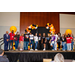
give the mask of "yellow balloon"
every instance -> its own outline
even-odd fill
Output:
[[[10,29],[11,33],[13,29],[15,33],[17,30],[18,29],[14,26],[11,26]]]
[[[66,35],[70,34],[71,36],[72,32],[71,29],[67,29],[65,32]]]

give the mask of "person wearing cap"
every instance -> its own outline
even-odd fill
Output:
[[[8,31],[6,31],[6,35],[5,33],[3,37],[4,37],[4,49],[5,51],[8,50],[8,45],[10,38],[9,33],[8,35]]]
[[[9,62],[9,59],[8,58],[4,56],[4,51],[2,50],[0,50],[0,62]]]

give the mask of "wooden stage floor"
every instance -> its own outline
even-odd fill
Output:
[[[32,50],[34,51],[28,50],[18,51],[12,50],[14,51],[3,51],[6,53],[26,53],[24,52],[29,53],[27,52],[31,53],[30,52],[36,53],[35,52],[39,53],[37,52],[53,52],[51,53],[56,52],[75,52],[75,50],[71,51],[60,51],[62,50],[58,51],[60,50],[56,51],[46,50],[45,51],[41,50],[36,50],[38,51]]]

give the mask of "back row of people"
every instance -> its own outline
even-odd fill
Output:
[[[40,32],[38,37],[36,32],[35,37],[32,33],[28,34],[26,31],[25,34],[21,34],[21,37],[18,31],[15,36],[14,31],[12,31],[12,32],[8,34],[8,32],[7,30],[5,35],[4,33],[4,50],[8,50],[8,44],[9,46],[9,51],[11,49],[12,51],[14,45],[17,51],[19,45],[21,51],[22,50],[28,50],[28,46],[30,46],[30,50],[58,50],[56,49],[60,50],[61,47],[63,51],[68,50],[73,50],[74,39],[73,35],[69,35],[69,33],[67,36],[63,34],[62,37],[60,33],[56,34],[54,34],[50,35],[48,32],[47,36],[47,38],[44,32],[42,37]],[[15,42],[15,45],[12,44]]]

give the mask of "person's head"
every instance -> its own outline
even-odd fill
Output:
[[[64,62],[64,57],[61,53],[57,53],[54,58],[54,62]]]
[[[14,30],[12,30],[12,33],[14,33]]]
[[[61,33],[58,33],[59,38],[61,35]]]
[[[72,33],[71,36],[72,37],[74,37]]]
[[[16,35],[19,35],[19,32],[17,32]]]
[[[8,34],[8,31],[6,31],[6,34]]]
[[[4,52],[1,48],[0,50],[0,56],[3,56],[4,54]]]
[[[39,33],[39,36],[41,36],[41,33]]]
[[[69,33],[67,36],[68,37],[70,37]]]
[[[52,36],[54,36],[54,33],[52,33]]]
[[[43,33],[43,37],[45,37],[45,33]]]
[[[48,38],[50,36],[49,32],[48,34]]]
[[[20,35],[23,36],[23,33]]]
[[[37,33],[35,33],[35,36],[37,36]]]
[[[62,34],[62,37],[64,37],[64,34]]]

